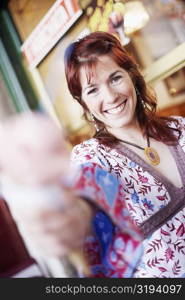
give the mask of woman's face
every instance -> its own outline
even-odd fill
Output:
[[[82,88],[82,98],[87,107],[94,117],[103,122],[106,128],[116,129],[131,125],[134,120],[135,122],[135,111],[137,99],[135,89],[132,81],[127,71],[121,68],[110,56],[106,55],[102,55],[98,60],[97,64],[94,68],[91,77],[90,82],[88,82],[87,70],[84,66],[80,70],[80,80]]]

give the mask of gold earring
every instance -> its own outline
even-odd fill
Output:
[[[99,132],[100,129],[99,128],[96,122],[96,120],[93,114],[91,112],[91,117],[94,124],[94,126],[97,132]]]

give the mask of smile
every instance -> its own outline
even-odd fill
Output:
[[[124,108],[127,101],[127,100],[126,98],[123,102],[116,107],[105,111],[107,113],[112,114],[116,114],[121,112]]]

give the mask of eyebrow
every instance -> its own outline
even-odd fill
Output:
[[[87,89],[92,88],[96,86],[96,84],[91,84],[87,86],[86,86],[83,91],[85,92]]]
[[[121,72],[121,70],[116,70],[116,71],[111,74],[110,74],[109,78],[111,78],[115,76],[118,72]]]
[[[86,86],[83,91],[85,92],[87,89],[92,88],[98,85],[96,84],[91,84],[87,86]],[[109,75],[109,79],[110,79],[115,76],[118,72],[121,72],[121,70],[116,70],[116,71],[112,73]]]

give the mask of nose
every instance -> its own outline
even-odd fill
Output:
[[[115,90],[113,90],[115,89],[109,86],[105,86],[103,90],[103,97],[105,102],[106,100],[106,103],[110,103],[111,104],[115,102],[116,100],[117,94]]]

